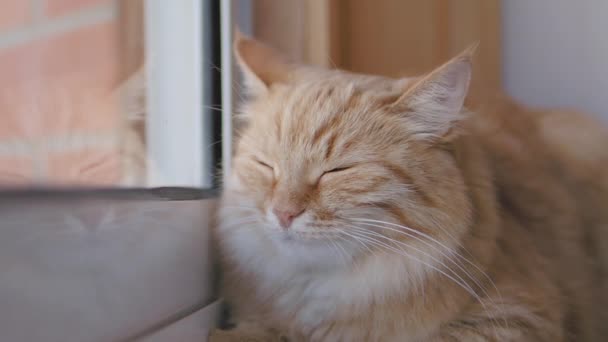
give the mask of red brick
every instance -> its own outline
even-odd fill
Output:
[[[29,22],[31,16],[31,12],[30,1],[22,0],[2,0],[2,3],[0,11],[0,32],[16,28],[24,25]]]
[[[109,3],[114,2],[111,0],[46,0],[46,14],[50,16],[57,16],[71,13],[80,10],[84,9],[105,3]]]
[[[52,137],[63,136],[72,134],[113,133],[119,128],[121,118],[119,114],[118,106],[108,98],[108,94],[85,87],[78,88],[78,83],[63,83],[54,87],[46,89],[38,87],[32,88],[23,87],[4,93],[0,93],[0,141],[5,139],[18,140],[43,141],[45,137]]]
[[[34,165],[31,158],[22,157],[0,156],[0,187],[7,187],[20,186],[30,184],[34,181],[33,176],[33,171]]]
[[[119,35],[118,22],[111,21],[48,38],[9,48],[0,51],[0,87],[13,85],[20,82],[37,82],[44,85],[52,86],[58,78],[69,76],[82,78],[95,85],[108,85],[116,80],[119,72],[119,54],[118,49]]]
[[[0,125],[0,140],[7,138],[25,139],[74,133],[98,132],[115,129],[119,122],[119,118],[116,106],[104,98],[116,81],[119,68],[117,48],[117,31],[115,23],[111,22],[18,47],[5,51],[0,51]]]
[[[75,152],[69,152],[59,153],[49,157],[48,172],[48,183],[54,185],[82,185],[93,186],[116,185],[120,182],[121,176],[121,167],[119,155],[117,150],[110,150],[94,149],[85,149]]]

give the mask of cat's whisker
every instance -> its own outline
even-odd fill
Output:
[[[367,242],[372,244],[376,246],[382,247],[387,250],[393,252],[397,252],[397,254],[403,255],[402,253],[407,254],[406,257],[410,258],[414,258],[415,260],[427,265],[427,264],[417,258],[413,257],[408,253],[389,244],[381,241],[372,236],[365,234],[366,231],[357,227],[352,226],[348,234],[353,237]],[[462,287],[466,289],[466,285]],[[393,242],[392,240],[388,242]]]
[[[335,254],[339,254],[337,250],[334,248],[336,247],[331,245],[329,240],[321,240],[324,242],[328,249],[329,249],[333,252],[335,252]]]
[[[460,241],[450,232],[446,229],[440,226],[442,225],[439,224],[434,225],[443,233],[455,244],[461,249],[467,253],[468,255],[472,257],[472,255]],[[372,204],[371,205],[380,209],[381,209],[379,206]],[[362,219],[364,218],[360,218],[358,219]],[[432,221],[432,216],[431,219]],[[387,223],[389,222],[384,222]]]
[[[344,235],[348,236],[360,244],[369,251],[373,255],[377,257],[377,256],[376,252],[369,247],[365,242],[371,243],[374,244],[374,243],[369,241],[365,236],[355,235],[349,233],[345,231],[341,231]],[[422,277],[422,275],[418,275],[418,281],[414,283],[413,282],[415,292],[418,292],[420,286],[420,291],[422,292],[422,296],[424,296],[424,283]]]
[[[480,300],[480,298],[471,287],[467,284],[460,281],[444,271],[435,266],[416,257],[407,252],[402,249],[397,248],[387,243],[381,241],[371,236],[367,236],[359,233],[364,229],[357,230],[357,227],[353,227],[356,231],[349,232],[361,239],[377,246],[385,248],[385,249],[406,257],[426,266],[431,269],[441,274],[458,285],[466,291],[472,296]]]
[[[403,229],[428,239],[434,243],[448,251],[453,250],[448,247],[439,241],[429,235],[414,229],[401,225],[390,222],[385,221],[362,218],[351,218],[354,220],[361,222],[369,222],[387,225]],[[467,263],[473,267],[483,276],[488,280],[493,287],[497,294],[502,300],[501,294],[492,278],[476,264],[472,261],[467,258],[456,252],[457,253],[450,254],[456,257]],[[387,229],[392,230],[396,232],[404,233],[404,231],[397,229],[393,229],[386,227],[383,228]]]
[[[366,243],[360,240],[357,236],[350,234],[344,230],[340,230],[338,233],[345,235],[350,238],[355,242],[361,245],[373,255],[377,257],[377,255],[374,250],[369,247]],[[342,238],[345,239],[347,238]]]
[[[444,259],[452,263],[469,278],[474,282],[476,286],[483,290],[485,295],[488,296],[488,294],[484,287],[480,284],[478,280],[474,277],[463,267],[461,263],[457,262],[458,261],[453,258],[457,255],[454,253],[449,253],[450,249],[431,237],[423,233],[421,234],[426,238],[428,238],[431,242],[426,241],[421,238],[410,233],[405,231],[401,231],[396,229],[375,224],[371,223],[363,222],[358,222],[361,224],[372,227],[389,230],[400,233],[418,241],[438,252],[439,252]],[[433,243],[437,244],[445,249],[445,251],[439,248],[435,245]],[[415,230],[411,229],[410,231],[414,232]]]
[[[245,101],[245,100],[241,94],[247,89],[239,84],[239,83],[235,82],[231,82],[230,85],[234,93],[235,94],[239,97],[240,103],[246,102]],[[222,68],[218,66],[213,63],[209,63],[209,67],[214,70],[218,71],[219,73],[223,73]]]
[[[359,243],[363,245],[363,247],[369,251],[371,253],[375,255],[375,252],[368,246],[362,243],[354,236],[350,234],[344,230],[341,230],[337,232],[340,234],[345,235],[353,239],[354,241]],[[346,238],[342,237],[340,238],[344,239]]]
[[[394,230],[407,236],[415,239],[423,243],[427,246],[432,248],[439,252],[446,260],[449,260],[456,264],[462,271],[467,272],[455,261],[454,261],[450,258],[451,254],[447,254],[442,251],[435,246],[434,246],[430,243],[410,234],[406,232]],[[374,226],[378,228],[384,228],[386,227],[376,225],[374,224],[363,222],[358,222],[358,223],[370,226]],[[364,232],[369,233],[371,232],[367,230],[363,230]],[[344,221],[349,224],[353,224],[353,222],[350,222]],[[385,236],[381,235],[383,238],[387,238]],[[391,228],[387,228],[387,229],[392,230]],[[478,283],[477,286],[481,287]]]
[[[396,247],[394,248],[390,245],[376,239],[375,236],[381,237],[394,243],[398,243],[407,247],[413,248],[412,247],[390,238],[374,232],[373,233],[378,234],[373,236],[362,234],[366,236],[357,235],[361,238],[366,239],[370,242],[390,250],[401,255],[408,257],[426,266],[431,268],[447,277],[465,290],[478,302],[479,302],[485,312],[489,312],[485,302],[470,286],[464,279],[442,262],[435,259],[435,261],[452,273],[458,280],[430,264],[423,261],[415,257],[401,249]],[[363,233],[372,233],[371,231],[354,226],[355,231],[350,231],[356,235]],[[432,257],[423,251],[417,250],[428,257]]]
[[[220,106],[215,106],[207,105],[203,105],[202,108],[207,109],[209,109],[217,111],[221,111],[224,109]]]
[[[455,256],[459,256],[473,266],[478,269],[480,273],[488,279],[488,280],[494,287],[500,300],[502,301],[501,295],[492,279],[486,274],[480,268],[464,257],[457,253],[455,254],[451,253],[447,254],[435,246],[405,231],[401,231],[396,229],[374,224],[362,222],[364,219],[358,219],[360,224],[363,224],[372,227],[394,231],[415,239],[434,249],[442,255],[447,261],[452,263],[465,274],[465,276],[472,280],[475,285],[483,292],[482,294],[487,298],[491,298],[486,288],[463,267],[461,263],[456,262],[453,257]],[[421,235],[428,238],[449,251],[448,247],[442,244],[426,234],[419,232]],[[394,224],[395,225],[407,229],[412,232],[418,232],[410,228]],[[391,239],[375,232],[374,233],[386,239]],[[392,240],[396,243],[406,245],[402,242]],[[492,302],[487,302],[496,306],[496,304]],[[373,233],[368,230],[364,233]],[[376,220],[370,220],[374,221],[383,222]],[[505,326],[507,323],[505,318],[505,320]],[[412,248],[414,247],[408,246]]]
[[[363,218],[354,218],[351,220],[356,220],[362,222],[370,222],[388,225],[406,230],[418,235],[426,238],[447,250],[450,251],[451,249],[442,243],[427,234],[411,228],[401,225],[390,222],[383,221]],[[454,253],[453,256],[459,258],[473,267],[483,276],[488,280],[493,287],[497,294],[502,300],[501,294],[492,278],[475,263],[459,253]],[[396,229],[394,230],[400,233],[404,233],[403,231]],[[466,251],[470,256],[470,252]],[[459,247],[462,244],[458,243]]]
[[[208,148],[211,148],[217,145],[222,143],[223,141],[222,139],[218,139],[218,140],[208,145]]]
[[[348,264],[347,256],[345,252],[346,251],[342,250],[345,254],[342,254],[341,250],[338,247],[338,244],[334,241],[330,239],[325,239],[324,241],[332,242],[331,243],[337,252],[337,253],[341,258],[345,266],[346,265]]]
[[[472,287],[456,272],[452,269],[444,262],[438,259],[427,252],[415,247],[389,237],[370,230],[366,230],[356,226],[358,233],[363,234],[369,237],[375,237],[379,238],[384,239],[396,245],[411,249],[416,252],[421,254],[442,266],[456,277],[463,283],[467,284],[469,289],[472,291],[474,291]]]
[[[418,230],[402,225],[386,221],[372,219],[364,218],[350,218],[350,220],[356,221],[373,223],[386,225],[395,227],[412,232],[413,233],[422,236],[439,245],[447,249],[452,250],[444,244],[437,240],[431,236]],[[398,232],[403,232],[398,230],[394,230]]]
[[[418,292],[418,291],[423,292],[424,290],[424,276],[421,274],[417,274],[417,282],[414,283],[415,291]],[[371,231],[368,231],[364,229],[362,229],[358,227],[350,227],[355,229],[355,232],[357,232],[366,236],[367,237],[372,238],[377,236],[382,238],[386,238],[385,237],[380,235],[381,234],[377,234],[374,236],[370,236]],[[387,239],[389,243],[394,241],[390,240],[392,239]],[[406,246],[404,245],[404,247],[408,247]]]
[[[344,256],[345,254],[347,258],[348,259],[352,258],[349,255],[349,254],[340,243],[336,241],[336,245],[344,252]],[[334,236],[340,239],[340,240],[348,242],[348,240],[345,240],[342,236],[338,235]]]
[[[378,237],[389,241],[395,244],[400,245],[407,248],[410,248],[430,258],[444,267],[452,274],[456,277],[462,282],[468,285],[468,283],[456,272],[443,262],[437,259],[428,253],[409,245],[378,233],[373,231],[361,229],[359,226],[354,228],[359,228],[357,232],[364,235]],[[471,276],[468,272],[461,267],[450,258],[446,258],[447,261],[451,261],[453,263],[471,279],[475,284],[479,288],[483,291],[483,295],[487,298],[491,298],[486,290],[478,283],[476,279]],[[477,301],[481,304],[485,311],[488,312],[485,301],[482,301],[481,297],[469,286],[468,287],[470,290],[476,293],[475,297]],[[493,304],[493,301],[488,301],[488,304]]]

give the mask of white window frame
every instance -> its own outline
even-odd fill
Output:
[[[145,0],[145,41],[147,88],[147,118],[146,122],[148,165],[148,186],[177,186],[209,188],[214,185],[211,147],[214,143],[210,117],[205,110],[204,95],[205,87],[213,86],[205,61],[203,40],[204,2],[200,0],[178,0],[170,4],[164,0]],[[221,52],[222,155],[223,174],[229,174],[233,140],[232,116],[239,80],[235,73],[232,53],[233,29],[235,24],[246,34],[251,33],[251,0],[220,0]]]
[[[209,120],[203,114],[203,90],[205,79],[203,64],[202,25],[203,21],[202,0],[179,0],[179,4],[174,2],[170,4],[165,0],[145,0],[145,43],[147,87],[147,116],[146,120],[148,163],[148,186],[177,186],[210,188],[212,184],[211,168],[206,167],[210,162],[210,154],[200,146],[208,146],[212,143],[209,131]]]
[[[231,163],[233,132],[232,120],[234,111],[233,109],[234,103],[234,89],[232,86],[234,80],[233,73],[234,67],[232,55],[233,19],[234,14],[232,1],[228,0],[222,0],[220,9],[221,31],[221,51],[222,75],[221,79],[222,83],[222,154],[223,158],[222,163],[222,168],[224,171],[224,178],[228,175],[231,167]]]

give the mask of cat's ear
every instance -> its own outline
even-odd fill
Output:
[[[239,66],[243,74],[246,88],[254,95],[259,95],[265,93],[273,84],[286,82],[294,66],[287,58],[274,49],[259,41],[245,37],[240,31],[235,30],[234,52]]]
[[[452,135],[459,122],[465,118],[462,109],[469,87],[472,69],[472,58],[477,45],[473,45],[457,56],[407,87],[405,92],[394,105],[404,115],[408,128],[415,137],[427,140],[440,140]]]

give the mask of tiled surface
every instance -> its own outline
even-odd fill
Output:
[[[75,135],[107,133],[113,132],[119,124],[119,118],[116,104],[108,100],[108,93],[103,89],[96,89],[88,86],[84,80],[72,79],[59,79],[55,82],[49,81],[17,84],[12,88],[0,88],[0,145],[5,141],[22,139],[29,142],[54,137],[56,139]]]
[[[51,154],[48,163],[48,175],[53,181],[57,185],[67,184],[72,185],[92,185],[99,186],[117,184],[120,180],[120,160],[116,149],[90,148],[92,149],[83,149],[73,152],[59,152]]]
[[[119,23],[115,9],[117,0],[3,0],[0,10],[0,187],[25,184],[68,185],[109,185],[118,183],[121,173],[118,140],[119,115],[116,104],[108,101],[108,92],[118,79],[119,66]]]
[[[34,167],[33,159],[29,157],[15,156],[8,156],[0,155],[0,184],[20,185],[24,185],[35,182]]]
[[[81,10],[87,9],[100,4],[113,2],[110,0],[45,0],[45,14],[52,16],[62,15],[75,12]]]
[[[36,40],[15,46],[6,47],[0,51],[0,72],[2,85],[26,82],[39,82],[43,84],[54,81],[62,77],[78,74],[85,76],[92,85],[108,85],[117,78],[118,62],[117,44],[118,40],[118,25],[115,21],[111,21],[52,36],[44,39]]]
[[[31,16],[31,2],[24,0],[2,0],[0,7],[0,33],[9,30],[24,26],[30,20]]]

